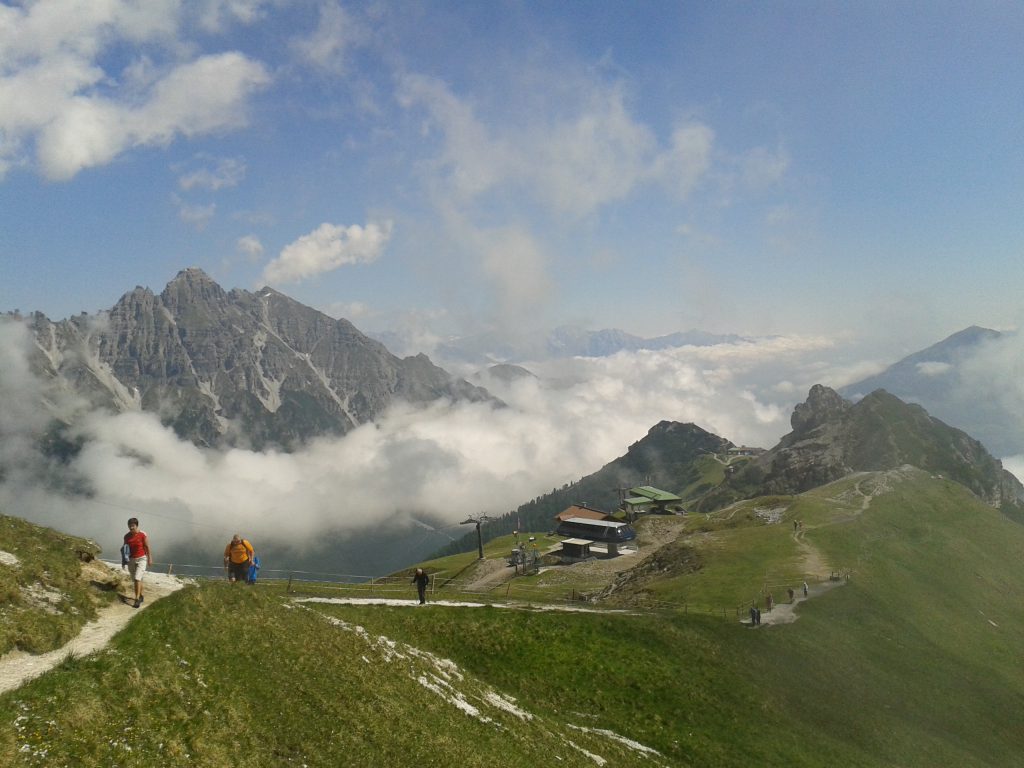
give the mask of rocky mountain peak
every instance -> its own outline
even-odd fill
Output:
[[[200,268],[179,271],[159,295],[141,286],[125,294],[98,324],[87,317],[57,326],[42,321],[33,326],[40,355],[37,368],[104,407],[153,410],[181,436],[201,445],[229,445],[295,447],[316,436],[344,433],[377,417],[397,399],[419,404],[438,399],[496,402],[487,391],[454,378],[422,355],[402,361],[343,319],[339,321],[268,288],[258,296],[241,289],[226,292]]]
[[[990,504],[1010,514],[1017,514],[1024,499],[1024,488],[976,439],[930,416],[920,405],[907,403],[883,390],[877,390],[853,405],[825,386],[817,385],[810,390],[807,402],[796,407],[792,419],[794,431],[783,438],[778,445],[747,464],[701,503],[706,508],[738,498],[774,494],[796,494],[841,478],[853,472],[895,469],[907,464],[946,477],[962,484]]]
[[[840,396],[834,389],[816,383],[810,390],[806,401],[796,406],[791,418],[791,424],[793,431],[796,435],[804,435],[825,424],[839,419],[851,408],[851,404]]]
[[[222,302],[226,299],[226,292],[200,268],[190,267],[179,272],[167,285],[161,295],[161,299],[167,308],[173,312],[179,307],[186,305],[199,303],[206,304],[214,304]]]

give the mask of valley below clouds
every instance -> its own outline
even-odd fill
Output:
[[[436,402],[425,407],[396,403],[379,418],[341,437],[314,439],[295,451],[201,448],[181,439],[153,413],[131,410],[116,413],[86,408],[75,396],[33,376],[26,359],[30,337],[17,322],[0,322],[0,346],[6,363],[0,371],[0,394],[6,404],[2,422],[0,508],[33,521],[94,538],[110,559],[116,553],[127,516],[139,516],[154,543],[158,563],[185,551],[193,559],[208,551],[210,565],[218,565],[220,548],[235,530],[278,552],[278,559],[335,545],[357,550],[361,542],[402,535],[407,543],[420,530],[448,540],[467,532],[460,524],[468,515],[500,515],[535,497],[591,473],[617,457],[661,420],[691,422],[738,445],[770,447],[788,431],[791,411],[815,382],[838,386],[881,369],[878,361],[863,361],[825,337],[780,337],[708,346],[619,353],[607,357],[563,359],[524,364],[534,375],[509,382],[483,373],[478,380],[505,404]],[[41,452],[39,440],[55,413],[72,422],[71,435],[82,447],[64,463]],[[1023,468],[1019,457],[1006,464],[1011,471]],[[471,376],[477,371],[452,369],[453,374]],[[368,568],[365,551],[358,567]]]

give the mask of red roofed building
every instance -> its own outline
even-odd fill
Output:
[[[587,506],[586,503],[577,503],[569,507],[555,516],[555,520],[560,523],[572,518],[580,518],[596,520],[614,520],[613,516],[600,510]]]

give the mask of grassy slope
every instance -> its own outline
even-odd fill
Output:
[[[112,599],[113,593],[97,589],[81,577],[82,563],[77,553],[83,551],[97,556],[99,548],[95,543],[30,524],[18,518],[0,515],[0,549],[15,556],[19,562],[15,565],[0,564],[0,655],[15,648],[39,654],[57,647],[78,633],[84,624],[96,616],[96,606]],[[26,589],[38,589],[54,598],[53,603],[32,597]]]
[[[854,570],[851,582],[799,607],[799,622],[753,632],[705,617],[604,617],[602,629],[586,628],[590,619],[537,617],[518,620],[519,632],[504,630],[506,618],[463,614],[430,624],[430,614],[337,609],[343,615],[356,615],[370,627],[399,636],[418,636],[423,644],[482,674],[498,677],[513,694],[533,689],[537,681],[560,681],[545,688],[551,708],[629,718],[632,737],[659,748],[681,764],[921,765],[1002,766],[1020,764],[1024,738],[1017,719],[1024,703],[1024,673],[1019,665],[1020,638],[1024,632],[1024,570],[1018,553],[1024,548],[1024,530],[984,505],[959,486],[918,472],[872,500],[869,509],[859,514],[861,496],[853,490],[858,481],[867,493],[873,476],[844,481],[794,500],[790,513],[804,521],[806,536],[829,561]],[[787,521],[775,526],[740,526],[716,536],[703,555],[725,582],[741,582],[740,571],[747,570],[748,590],[757,589],[761,572],[777,573],[793,567],[798,551],[786,546]],[[602,684],[569,678],[566,669],[585,664],[588,669],[618,669]],[[730,554],[749,547],[759,530],[764,560],[730,565]],[[711,580],[706,585],[725,596],[742,596]]]
[[[147,608],[106,652],[67,664],[0,700],[0,765],[152,766],[156,764],[214,766],[240,762],[262,766],[531,766],[547,764],[557,755],[559,766],[594,765],[591,759],[569,745],[570,741],[621,766],[650,764],[607,737],[570,730],[559,719],[538,714],[528,721],[487,701],[490,686],[404,648],[331,624],[322,613],[288,605],[278,588],[258,589],[217,583],[184,590]],[[472,716],[431,692],[424,683],[443,691],[457,690],[491,722]]]
[[[0,764],[150,765],[156,755],[167,765],[214,765],[244,753],[259,765],[523,765],[596,763],[566,745],[569,739],[616,765],[653,764],[616,742],[565,724],[610,730],[660,751],[656,764],[680,765],[1007,766],[1021,763],[1024,741],[1018,718],[1024,706],[1024,672],[1019,665],[1020,638],[1024,632],[1024,529],[977,501],[959,486],[914,471],[861,509],[862,493],[871,493],[883,476],[864,475],[790,500],[789,514],[804,520],[806,538],[828,562],[853,569],[852,581],[798,607],[798,622],[753,631],[711,616],[523,613],[499,609],[283,607],[284,595],[269,586],[254,591],[214,584],[176,594],[143,612],[107,653],[69,664],[0,699]],[[767,574],[797,568],[800,554],[787,521],[770,527],[736,514],[692,536],[706,566],[698,578],[680,576],[658,588],[671,595],[694,589],[688,578],[724,599],[747,596]],[[451,682],[503,726],[480,722],[442,700],[415,680],[440,678],[437,669],[410,654],[386,664],[387,647],[327,623],[333,616],[457,661],[467,680]],[[527,722],[484,705],[486,686],[513,697],[536,718]]]

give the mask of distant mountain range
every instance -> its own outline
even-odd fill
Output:
[[[511,338],[506,334],[491,332],[449,339],[436,346],[435,354],[438,359],[484,366],[496,363],[518,363],[575,357],[606,357],[622,351],[656,350],[688,346],[706,346],[744,341],[745,337],[732,334],[720,335],[694,330],[650,338],[639,337],[618,329],[588,330],[573,326],[561,326],[550,331],[540,331]],[[380,333],[373,336],[390,348],[401,349],[406,345],[405,339],[396,333]]]
[[[258,449],[270,445],[291,449],[314,436],[343,433],[373,420],[398,398],[418,404],[440,398],[474,401],[492,399],[486,391],[448,374],[423,355],[400,359],[345,320],[335,320],[272,289],[225,291],[200,269],[183,269],[158,295],[141,286],[125,294],[110,311],[54,322],[37,313],[27,319],[36,339],[35,372],[87,398],[91,403],[116,410],[139,409],[156,412],[182,437],[205,446],[243,445]]]
[[[1007,393],[1013,391],[1014,382],[1001,380],[988,356],[1016,355],[1008,346],[1015,336],[973,325],[897,362],[878,374],[838,389],[843,397],[856,400],[878,389],[883,389],[902,400],[922,405],[932,415],[971,434],[998,456],[1010,456],[1024,453],[1024,413],[1014,407]]]

